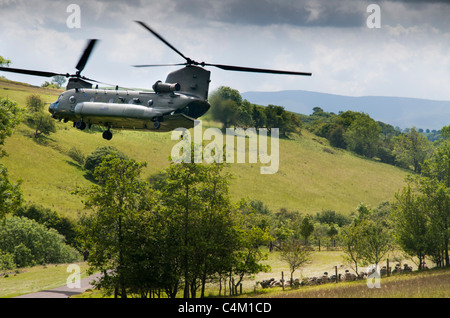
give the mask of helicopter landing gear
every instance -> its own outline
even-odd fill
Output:
[[[102,137],[106,140],[111,140],[113,135],[111,131],[109,129],[105,131],[104,131],[102,135]]]
[[[159,121],[155,121],[153,124],[154,129],[156,129],[156,130],[160,128],[160,122]]]
[[[80,130],[84,130],[85,129],[87,125],[86,124],[83,120],[80,120],[75,123],[75,127]]]

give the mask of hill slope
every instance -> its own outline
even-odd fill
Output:
[[[230,164],[230,171],[234,177],[231,183],[230,190],[233,199],[237,200],[244,197],[261,200],[275,211],[283,207],[305,213],[315,213],[325,209],[330,209],[344,213],[352,212],[361,201],[374,207],[384,201],[392,199],[393,195],[403,184],[406,171],[381,163],[360,158],[342,150],[332,149],[327,146],[327,141],[305,131],[293,140],[280,139],[280,152],[280,163],[278,173],[271,175],[260,175],[260,164]],[[144,179],[170,165],[169,158],[172,148],[178,141],[171,140],[171,133],[162,133],[127,131],[115,131],[114,137],[110,142],[101,138],[101,133],[83,132],[76,129],[69,123],[65,124],[57,122],[57,131],[48,138],[45,145],[38,144],[30,136],[31,130],[22,124],[6,142],[5,149],[10,156],[1,159],[7,165],[11,180],[23,179],[22,186],[26,201],[35,202],[51,208],[63,215],[75,217],[82,211],[83,205],[80,198],[71,194],[76,186],[86,186],[90,184],[82,168],[67,155],[68,151],[74,147],[88,155],[98,147],[108,145],[114,146],[135,160],[148,162],[143,175]],[[39,92],[45,101],[54,101],[59,94],[57,90],[48,90],[0,81],[0,97],[8,96],[22,105],[29,94]],[[204,121],[203,129],[215,124]]]

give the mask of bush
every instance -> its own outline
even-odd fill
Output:
[[[114,147],[110,146],[103,146],[105,147],[100,147],[96,149],[96,150],[86,157],[84,168],[90,172],[92,174],[93,174],[96,167],[100,165],[104,158],[108,155],[114,153],[121,159],[123,159],[127,160],[128,158],[125,154]]]
[[[40,205],[34,204],[29,205],[20,207],[13,215],[20,217],[25,217],[45,226],[48,228],[51,228],[55,230],[60,234],[64,236],[66,240],[69,245],[75,246],[76,237],[77,235],[76,224],[72,221],[65,217],[60,217],[57,212],[51,210]]]
[[[26,105],[28,109],[31,113],[35,113],[42,112],[44,108],[44,103],[40,96],[36,94],[32,94],[34,95],[29,95],[26,99]]]
[[[52,263],[65,263],[77,261],[81,259],[81,255],[73,248],[65,244],[64,238],[53,229],[49,229],[33,220],[22,217],[13,216],[5,219],[0,224],[0,236],[2,239],[0,242],[0,250],[7,253],[14,255],[14,261],[18,267],[30,266],[37,264],[41,265]]]
[[[10,253],[6,252],[4,252],[0,250],[0,271],[6,270],[10,270],[16,268],[16,264],[14,262],[14,255]]]

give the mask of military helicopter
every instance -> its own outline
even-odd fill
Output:
[[[206,70],[204,66],[210,66],[229,71],[311,76],[311,73],[265,69],[198,62],[187,57],[142,21],[135,21],[155,36],[184,59],[185,63],[171,64],[143,65],[134,65],[134,67],[177,66],[185,66],[168,74],[165,82],[157,81],[152,87],[154,91],[139,91],[123,89],[115,85],[115,89],[98,89],[98,83],[94,89],[91,82],[106,84],[81,75],[92,52],[98,40],[94,39],[89,41],[76,67],[77,71],[75,74],[65,74],[4,67],[0,67],[0,71],[26,74],[36,76],[51,77],[59,75],[69,78],[66,89],[49,108],[52,118],[65,122],[72,121],[74,126],[78,129],[83,130],[94,125],[101,125],[107,129],[103,133],[103,139],[112,140],[112,134],[111,129],[135,129],[165,132],[181,127],[188,129],[194,127],[194,121],[206,113],[211,106],[208,102],[208,92],[210,80],[210,71]]]

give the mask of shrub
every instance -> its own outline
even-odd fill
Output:
[[[92,174],[93,174],[96,167],[100,165],[104,158],[108,155],[114,153],[120,158],[123,159],[128,159],[126,155],[125,154],[114,147],[110,146],[103,146],[105,147],[100,147],[96,149],[96,150],[86,157],[84,168],[90,172]]]
[[[0,250],[10,254],[14,255],[14,261],[18,267],[28,266],[37,264],[62,263],[66,263],[76,261],[81,259],[80,254],[73,248],[65,244],[63,236],[59,234],[53,229],[49,229],[33,220],[22,217],[13,216],[5,219],[0,225]]]
[[[6,252],[4,252],[0,250],[0,271],[6,270],[10,270],[16,268],[16,264],[14,262],[14,255],[10,253]]]
[[[68,244],[75,246],[76,237],[77,235],[76,224],[72,221],[65,217],[58,216],[58,213],[42,206],[37,204],[30,204],[32,205],[23,206],[18,209],[13,215],[20,217],[25,217],[45,226],[48,228],[51,228],[55,230],[60,234],[64,236]]]

